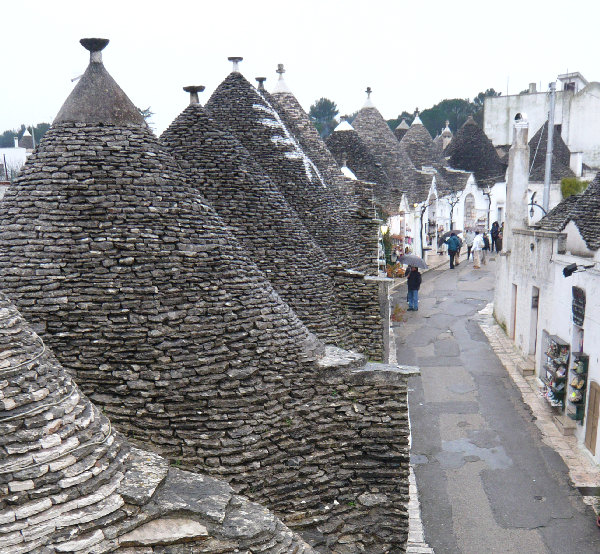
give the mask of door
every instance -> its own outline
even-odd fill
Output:
[[[598,426],[600,415],[600,385],[593,381],[591,384],[589,395],[585,441],[585,445],[592,454],[595,454]]]
[[[531,315],[530,324],[530,333],[529,337],[530,341],[529,348],[529,355],[535,356],[536,352],[537,336],[538,312],[539,302],[539,288],[534,286],[532,288]]]

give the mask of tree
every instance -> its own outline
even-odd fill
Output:
[[[433,138],[445,127],[447,121],[449,121],[450,127],[455,132],[462,126],[469,116],[474,114],[476,110],[474,104],[465,99],[445,99],[432,107],[423,111],[420,115],[421,120]]]
[[[489,88],[484,92],[479,92],[477,96],[473,99],[473,103],[477,109],[473,115],[474,119],[480,127],[483,127],[483,115],[485,98],[490,97],[496,97],[501,96],[501,92],[496,92],[493,88]]]
[[[578,194],[584,191],[589,185],[589,181],[581,181],[575,177],[573,178],[563,178],[561,181],[561,192],[563,199],[573,195]]]
[[[140,113],[144,118],[148,126],[151,130],[154,130],[151,120],[151,119],[154,114],[155,113],[151,111],[151,107],[150,106],[145,109],[140,109],[139,107],[137,108]]]
[[[450,206],[450,230],[453,230],[454,228],[453,214],[455,206],[460,202],[463,191],[452,191],[447,197],[446,199]]]
[[[408,125],[411,125],[414,119],[414,113],[408,113],[407,111],[403,111],[396,119],[387,120],[388,126],[393,130],[398,126],[403,119],[405,119]]]
[[[9,148],[14,146],[14,139],[16,136],[19,140],[27,129],[34,136],[36,145],[38,144],[46,132],[50,127],[50,123],[39,123],[34,126],[25,126],[23,123],[18,130],[5,130],[0,136],[0,147]]]
[[[320,134],[322,138],[327,137],[333,130],[337,124],[335,118],[339,114],[336,104],[332,101],[323,97],[318,100],[310,107],[309,114],[310,117]]]

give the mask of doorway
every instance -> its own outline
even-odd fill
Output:
[[[530,323],[529,344],[529,349],[528,353],[534,357],[536,353],[537,339],[538,309],[539,303],[539,288],[534,286],[532,288],[531,311]]]
[[[585,443],[586,448],[595,456],[598,426],[600,415],[600,386],[597,382],[592,382],[590,387],[588,404]]]

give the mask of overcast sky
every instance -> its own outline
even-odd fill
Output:
[[[453,0],[388,0],[214,1],[62,0],[4,1],[0,3],[1,36],[0,73],[0,132],[20,125],[52,120],[75,84],[70,81],[84,71],[90,55],[77,43],[81,37],[101,37],[111,39],[103,55],[105,67],[139,108],[152,107],[154,129],[160,134],[187,104],[187,95],[181,90],[184,85],[201,84],[207,87],[200,100],[203,104],[231,69],[227,56],[244,56],[240,70],[253,84],[255,76],[266,76],[268,91],[275,85],[277,63],[286,64],[286,82],[306,110],[317,99],[324,96],[336,102],[341,114],[355,112],[364,103],[366,86],[373,87],[372,100],[386,118],[394,118],[403,110],[424,109],[445,98],[470,98],[489,87],[515,95],[534,81],[543,89],[562,72],[579,70],[589,81],[600,80],[597,41],[599,2],[576,0],[568,2],[520,0],[489,1]]]

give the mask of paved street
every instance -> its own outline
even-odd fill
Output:
[[[413,437],[412,456],[421,505],[425,540],[437,554],[464,553],[600,553],[600,531],[596,526],[592,509],[584,503],[579,492],[569,484],[569,471],[559,454],[544,441],[531,410],[523,402],[521,393],[492,349],[479,324],[482,317],[478,313],[492,300],[495,262],[491,262],[481,270],[472,270],[472,264],[463,261],[455,270],[441,269],[423,274],[418,312],[405,312],[402,323],[394,325],[398,363],[420,366],[422,375],[411,380],[409,394]],[[407,308],[405,284],[393,295],[393,303]]]

